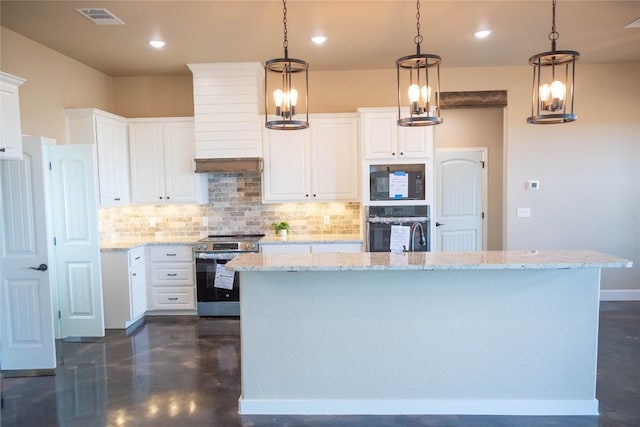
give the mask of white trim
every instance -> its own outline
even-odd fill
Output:
[[[624,289],[620,290],[601,290],[600,295],[600,301],[640,301],[640,289]]]
[[[423,415],[427,414],[438,415],[454,414],[465,415],[531,415],[540,416],[555,415],[559,416],[572,415],[598,415],[598,399],[572,400],[445,400],[436,399],[432,400],[408,399],[402,400],[318,399],[245,399],[241,396],[238,402],[239,413],[244,415],[248,414],[273,415],[280,414],[303,415]]]

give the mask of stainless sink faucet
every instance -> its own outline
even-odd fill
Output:
[[[411,225],[410,234],[409,250],[413,252],[414,250],[415,252],[415,246],[414,242],[415,234],[416,229],[419,229],[419,241],[418,243],[423,247],[426,243],[425,235],[423,227],[421,223],[417,222],[416,222]]]

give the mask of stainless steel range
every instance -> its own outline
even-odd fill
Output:
[[[239,253],[258,252],[259,248],[258,242],[265,234],[239,234],[235,235],[211,235],[197,242],[194,247],[196,267],[197,309],[199,316],[239,316],[240,312],[239,307],[240,285],[239,274],[226,270],[223,266]]]

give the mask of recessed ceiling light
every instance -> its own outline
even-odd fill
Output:
[[[152,40],[148,42],[151,46],[158,49],[164,47],[166,43],[164,41],[160,40]]]
[[[474,34],[476,38],[482,39],[487,37],[491,34],[491,30],[480,30],[474,33]]]
[[[312,42],[316,44],[323,44],[325,41],[326,43],[327,38],[326,36],[319,35],[311,38]]]

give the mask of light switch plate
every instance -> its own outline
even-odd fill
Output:
[[[517,217],[520,218],[527,218],[531,216],[531,209],[529,208],[517,208]]]

